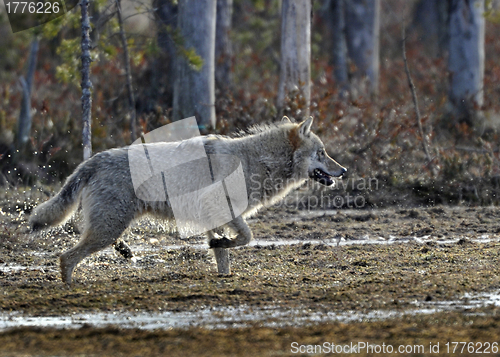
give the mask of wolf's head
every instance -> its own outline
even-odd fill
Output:
[[[315,134],[311,132],[311,127],[313,120],[312,116],[310,118],[302,122],[292,129],[289,134],[289,139],[294,149],[294,164],[298,166],[299,171],[301,175],[309,177],[328,187],[334,183],[333,178],[342,176],[347,170],[338,163],[327,154],[324,144]],[[289,119],[285,117],[284,120]]]

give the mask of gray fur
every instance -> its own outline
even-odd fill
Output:
[[[227,223],[226,227],[235,233],[235,237],[217,239],[213,232],[208,232],[210,248],[214,248],[215,255],[220,272],[229,274],[229,263],[226,249],[248,244],[252,238],[252,233],[245,220],[263,207],[273,204],[311,177],[329,184],[329,176],[341,176],[346,170],[327,155],[320,139],[310,131],[312,118],[296,125],[286,120],[276,125],[254,128],[251,133],[233,138],[217,136],[202,137],[207,154],[227,154],[239,156],[243,167],[248,197],[248,207],[242,215]],[[173,220],[173,212],[168,202],[144,202],[136,196],[132,182],[127,154],[128,147],[102,152],[83,162],[67,180],[60,192],[54,197],[35,208],[30,218],[30,223],[33,230],[62,223],[70,217],[80,198],[84,219],[84,230],[80,241],[76,246],[62,254],[60,259],[63,281],[70,284],[73,270],[82,259],[115,243],[132,221],[145,213],[149,213],[167,220]],[[183,180],[198,180],[194,171],[192,177],[177,178]],[[161,143],[146,145],[163,145]]]

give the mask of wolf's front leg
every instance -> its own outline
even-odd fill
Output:
[[[214,255],[216,260],[218,272],[219,274],[228,275],[230,274],[230,265],[229,252],[227,249],[223,248],[213,248]],[[213,240],[218,240],[215,235],[212,231],[208,231],[207,233],[209,243]]]
[[[209,240],[209,244],[210,248],[233,248],[239,246],[247,245],[251,241],[252,237],[252,232],[243,218],[239,216],[227,224],[227,226],[236,232],[237,236],[233,239],[229,239],[225,237],[220,239],[213,238]]]

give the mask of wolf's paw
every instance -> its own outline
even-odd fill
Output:
[[[232,240],[225,237],[218,239],[211,239],[209,242],[209,247],[212,248],[231,248],[236,246],[235,242]]]
[[[120,240],[120,241],[115,242],[114,246],[115,250],[119,253],[126,259],[132,258],[133,256],[131,249],[124,241]]]
[[[39,231],[42,230],[47,227],[47,224],[42,224],[37,222],[33,222],[31,226],[31,230],[30,233],[34,233]]]

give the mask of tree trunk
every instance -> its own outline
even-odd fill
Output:
[[[129,51],[123,23],[122,11],[121,4],[121,0],[116,0],[117,14],[120,32],[120,36],[122,44],[124,57],[124,63],[126,75],[126,82],[128,98],[129,110],[129,119],[130,125],[131,143],[133,143],[137,138],[136,121],[135,98],[132,83],[132,76],[131,71]]]
[[[349,56],[355,66],[355,70],[352,74],[351,89],[354,95],[372,94],[376,95],[378,91],[379,73],[379,44],[380,0],[350,0],[344,2],[345,6],[346,40]],[[365,83],[367,78],[368,84]]]
[[[22,77],[20,78],[23,94],[18,122],[18,127],[16,145],[17,153],[22,155],[25,149],[30,136],[32,122],[31,111],[31,99],[32,85],[36,67],[39,45],[39,40],[35,37],[31,44],[26,80]]]
[[[348,83],[349,79],[348,75],[348,71],[347,48],[345,34],[345,0],[331,0],[328,12],[332,14],[329,20],[332,30],[333,52],[334,78],[342,97],[345,97],[345,93],[348,89]]]
[[[217,0],[216,21],[215,57],[215,81],[218,88],[224,91],[231,87],[231,73],[232,51],[231,41],[229,36],[232,22],[232,14],[233,0]]]
[[[483,103],[484,56],[485,21],[484,18],[484,0],[452,0],[450,8],[449,35],[450,33],[449,46],[449,56],[448,67],[450,75],[450,81],[449,100],[453,107],[455,114],[460,120],[464,120],[472,125],[478,109]]]
[[[433,57],[441,57],[447,51],[448,45],[448,1],[438,0],[419,0],[415,8],[413,21],[413,25],[419,32],[419,34],[426,48]]]
[[[177,4],[174,4],[172,0],[154,0],[154,7],[158,22],[158,43],[161,49],[169,55],[175,55],[175,46],[169,33],[177,28],[178,6]]]
[[[155,9],[156,21],[158,29],[157,40],[159,46],[163,53],[157,58],[151,78],[151,86],[148,90],[152,102],[159,97],[160,87],[164,87],[163,99],[167,104],[171,106],[173,101],[174,84],[176,79],[177,66],[176,65],[176,47],[172,37],[172,33],[177,30],[178,18],[178,5],[174,4],[173,0],[154,0],[153,5]],[[164,71],[159,77],[154,71]],[[152,108],[155,106],[151,104],[147,107]]]
[[[178,120],[195,115],[201,130],[205,131],[209,128],[215,128],[216,124],[215,109],[214,105],[215,101],[214,67],[215,45],[216,0],[179,0],[178,26],[186,49],[193,48],[203,61],[203,65],[199,71],[193,68],[186,56],[177,56],[177,76],[174,88],[173,119]]]
[[[90,23],[88,11],[89,0],[82,0],[81,2],[82,26],[82,36],[81,45],[82,53],[81,57],[82,63],[82,79],[81,83],[82,91],[82,128],[83,156],[84,160],[88,159],[92,155],[91,134],[91,109],[92,105],[91,90],[92,84],[90,80],[90,65],[91,61],[90,50],[90,39],[89,35],[90,27]]]
[[[293,91],[297,91],[304,99],[304,111],[303,116],[308,118],[310,109],[310,76],[311,38],[311,1],[307,0],[282,0],[281,35],[281,46],[280,77],[278,91],[277,106],[282,114],[285,103],[285,98]]]

